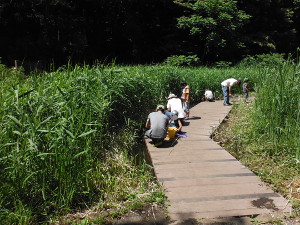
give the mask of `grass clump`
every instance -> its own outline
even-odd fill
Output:
[[[272,144],[268,150],[269,154],[288,154],[299,159],[300,155],[299,131],[300,129],[300,93],[299,89],[300,75],[299,77],[300,69],[300,64],[288,61],[279,65],[261,70],[257,78],[257,99],[255,102],[255,111],[252,117],[255,117],[256,122],[255,131],[261,135],[266,135]]]
[[[153,183],[151,175],[144,163],[136,158],[133,149],[137,149],[137,126],[130,118],[130,108],[133,104],[132,98],[126,99],[134,83],[138,81],[136,77],[121,79],[119,73],[111,67],[105,68],[75,67],[73,68],[62,68],[57,71],[14,81],[8,76],[2,77],[0,124],[1,128],[0,135],[1,146],[0,157],[0,166],[3,171],[0,176],[1,220],[7,223],[28,224],[46,220],[53,215],[66,213],[75,208],[84,208],[94,202],[101,201],[124,201],[128,193],[135,192],[139,194],[149,193],[149,183]],[[138,120],[143,116],[136,113]],[[154,190],[160,189],[157,185]]]
[[[205,89],[210,88],[217,96],[221,96],[220,83],[230,77],[240,79],[247,76],[254,81],[256,72],[250,68],[184,68],[164,65],[158,66],[119,66],[115,65],[77,66],[72,67],[68,65],[53,72],[23,76],[22,71],[10,70],[2,66],[0,70],[1,75],[0,104],[0,167],[2,172],[0,176],[0,220],[10,224],[27,224],[47,221],[60,215],[91,207],[95,202],[100,202],[97,212],[129,201],[138,208],[141,203],[155,202],[164,203],[163,192],[153,179],[149,167],[142,158],[143,147],[139,144],[143,135],[145,120],[150,112],[159,104],[166,104],[170,92],[180,95],[180,82],[184,80],[190,85],[192,92],[192,104],[202,100]]]

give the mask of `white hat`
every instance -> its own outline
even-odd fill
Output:
[[[168,99],[175,98],[178,96],[174,95],[176,94],[170,93],[168,97]]]
[[[164,110],[166,108],[162,105],[158,105],[156,109],[157,110]]]

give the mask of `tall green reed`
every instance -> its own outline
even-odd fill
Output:
[[[1,166],[5,172],[1,189],[5,187],[3,197],[4,207],[13,208],[14,200],[21,200],[24,205],[28,205],[35,212],[46,215],[56,208],[66,208],[90,198],[90,191],[94,187],[87,178],[89,170],[98,163],[95,159],[95,145],[94,137],[100,138],[104,135],[109,111],[107,107],[110,103],[101,96],[104,90],[100,82],[101,78],[96,73],[90,77],[88,69],[75,67],[72,71],[61,71],[28,80],[27,85],[19,85],[7,92],[2,113],[1,123],[4,127],[1,131]],[[27,90],[35,90],[26,96],[20,94]]]
[[[269,138],[273,144],[269,151],[270,154],[290,154],[298,158],[300,157],[300,145],[299,140],[300,120],[300,97],[299,84],[300,80],[299,71],[300,66],[298,62],[296,63],[290,60],[289,60],[281,64],[270,67],[263,67],[259,68],[260,72],[257,77],[257,97],[255,103],[255,121],[257,121],[257,131]]]
[[[184,80],[191,86],[193,102],[202,100],[205,89],[210,88],[216,93],[220,93],[220,82],[230,77],[240,78],[244,76],[242,69],[236,69],[183,68],[167,66],[125,66],[109,65],[85,66],[81,67],[68,65],[53,72],[30,76],[25,79],[13,79],[18,75],[3,76],[1,80],[0,123],[0,167],[3,172],[0,176],[0,201],[2,213],[2,220],[10,218],[10,222],[19,221],[41,221],[57,211],[61,212],[76,207],[82,207],[98,199],[105,201],[109,199],[125,199],[132,192],[145,191],[149,180],[146,169],[137,168],[134,164],[135,159],[133,149],[142,132],[147,114],[154,110],[157,104],[166,104],[169,93],[181,94],[180,82]]]

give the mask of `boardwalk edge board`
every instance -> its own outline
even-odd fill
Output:
[[[224,107],[222,101],[216,101],[214,102],[202,102],[191,109],[191,115],[201,119],[190,120],[188,126],[184,126],[182,130],[186,133],[186,138],[181,138],[175,142],[173,146],[167,144],[160,147],[155,147],[149,143],[150,139],[145,139],[146,149],[146,159],[148,164],[152,165],[153,173],[157,180],[163,185],[167,197],[169,201],[168,213],[171,221],[177,221],[185,219],[216,218],[230,216],[236,217],[257,215],[269,213],[291,213],[292,207],[288,200],[283,197],[269,188],[251,171],[215,142],[211,138],[212,133],[223,121],[227,116],[232,107]]]

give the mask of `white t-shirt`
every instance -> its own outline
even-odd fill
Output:
[[[171,111],[175,110],[178,111],[178,118],[184,118],[184,111],[182,107],[182,103],[180,99],[178,98],[172,98],[170,99],[169,99],[167,104],[167,108],[171,108]]]
[[[223,86],[229,87],[230,85],[232,87],[237,80],[233,78],[229,78],[231,79],[224,80],[221,84]]]
[[[211,90],[206,90],[204,95],[206,95],[204,96],[208,99],[213,99],[213,94]]]

